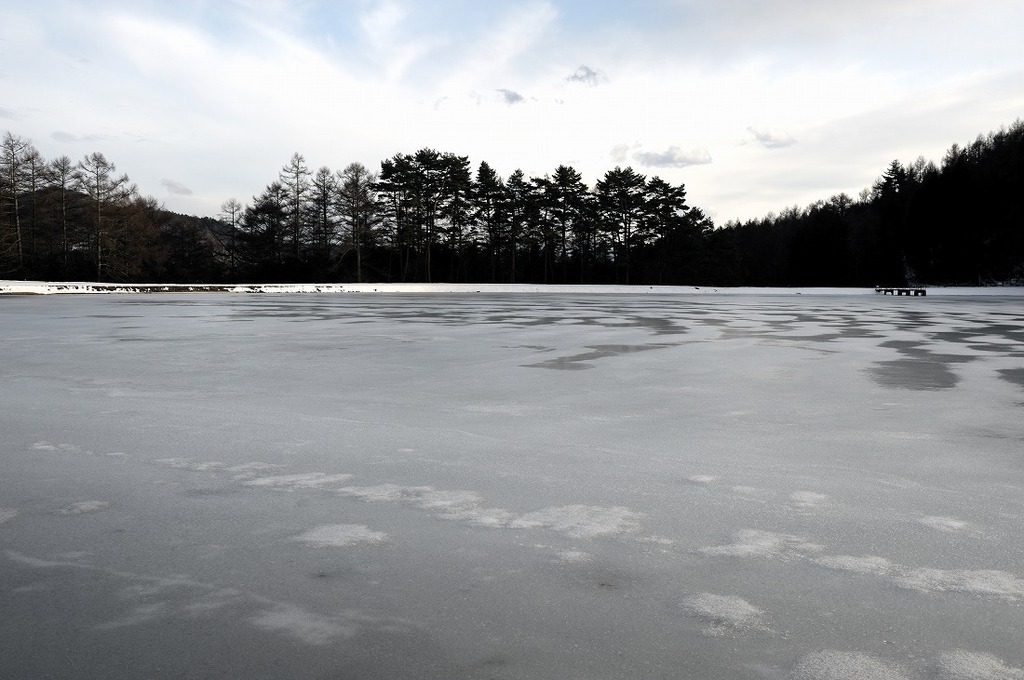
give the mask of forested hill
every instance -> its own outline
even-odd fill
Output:
[[[1024,283],[1024,123],[1020,119],[1007,129],[980,137],[966,146],[952,145],[938,166],[921,158],[907,165],[894,159],[878,180],[857,199],[841,194],[802,209],[794,208],[752,222],[728,224],[712,236],[723,243],[721,248],[735,252],[734,271],[720,270],[720,281],[748,285],[864,285],[905,283],[960,284]]]
[[[576,283],[815,286],[865,286],[910,283],[1024,283],[1024,123],[1017,121],[1010,128],[949,149],[939,166],[920,158],[909,165],[894,160],[877,181],[856,199],[844,194],[757,220],[717,228],[700,208],[688,205],[685,188],[617,166],[589,187],[574,167],[560,166],[544,177],[498,176],[485,161],[472,168],[467,157],[428,149],[385,159],[378,173],[354,163],[338,171],[325,167],[313,171],[297,153],[249,203],[227,200],[218,219],[175,215],[144,195],[99,152],[74,162],[66,156],[46,161],[28,140],[6,132],[0,152],[0,278],[153,282],[326,281]]]

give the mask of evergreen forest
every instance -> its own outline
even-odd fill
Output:
[[[99,151],[74,162],[67,156],[46,160],[29,140],[7,131],[0,146],[0,278],[33,280],[180,283],[278,282],[422,282],[710,285],[715,286],[827,286],[1024,284],[1024,121],[1012,125],[948,150],[939,165],[921,158],[906,164],[894,159],[872,185],[855,198],[841,194],[754,220],[716,226],[701,208],[688,204],[686,188],[626,167],[613,167],[591,186],[571,166],[561,165],[544,177],[527,177],[520,170],[501,178],[486,161],[472,168],[468,157],[427,148],[383,160],[377,172],[355,162],[340,169],[311,169],[297,152],[249,202],[226,199],[217,218],[174,214],[140,191]]]

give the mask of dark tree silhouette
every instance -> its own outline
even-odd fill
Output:
[[[518,169],[505,180],[485,161],[472,174],[467,157],[428,148],[383,160],[379,175],[355,162],[336,173],[326,166],[311,173],[297,152],[248,208],[233,199],[223,203],[220,220],[171,214],[153,199],[139,197],[133,184],[98,151],[74,165],[65,155],[47,164],[30,142],[7,131],[0,143],[0,273],[6,276],[198,282],[252,280],[285,281],[470,281],[700,284],[782,286],[1024,282],[1024,122],[949,149],[939,167],[921,157],[910,163],[890,162],[874,184],[855,199],[845,194],[718,229],[702,209],[688,205],[686,189],[620,166],[606,172],[591,191],[572,165],[559,165],[550,176],[528,177]]]

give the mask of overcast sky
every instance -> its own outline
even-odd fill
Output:
[[[304,155],[312,170],[359,161],[376,171],[382,159],[427,147],[469,156],[474,169],[484,159],[505,177],[519,167],[531,177],[552,173],[559,164],[573,165],[590,186],[616,164],[687,186],[689,199],[723,224],[846,192],[854,196],[878,177],[893,158],[909,163],[919,155],[938,162],[951,143],[964,143],[1024,116],[1024,3],[1019,0],[601,0],[351,0],[0,0],[0,128],[30,139],[46,158],[101,151],[147,193],[177,212],[216,216],[223,201],[234,196],[246,204],[272,180],[295,151]]]

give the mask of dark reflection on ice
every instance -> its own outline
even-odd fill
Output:
[[[1019,386],[1024,387],[1024,368],[1019,368],[1015,369],[1000,369],[998,372],[999,376],[1003,379]]]
[[[937,390],[955,388],[959,381],[958,376],[948,368],[947,364],[927,359],[899,359],[897,360],[877,362],[873,367],[869,369],[869,373],[877,383],[884,386],[917,390]]]
[[[976,360],[977,356],[937,353],[923,347],[924,343],[919,341],[892,340],[880,343],[881,347],[892,348],[908,358],[896,360],[876,362],[869,372],[875,381],[884,386],[918,390],[937,390],[955,388],[960,380],[959,376],[951,370],[950,365],[970,362]]]

